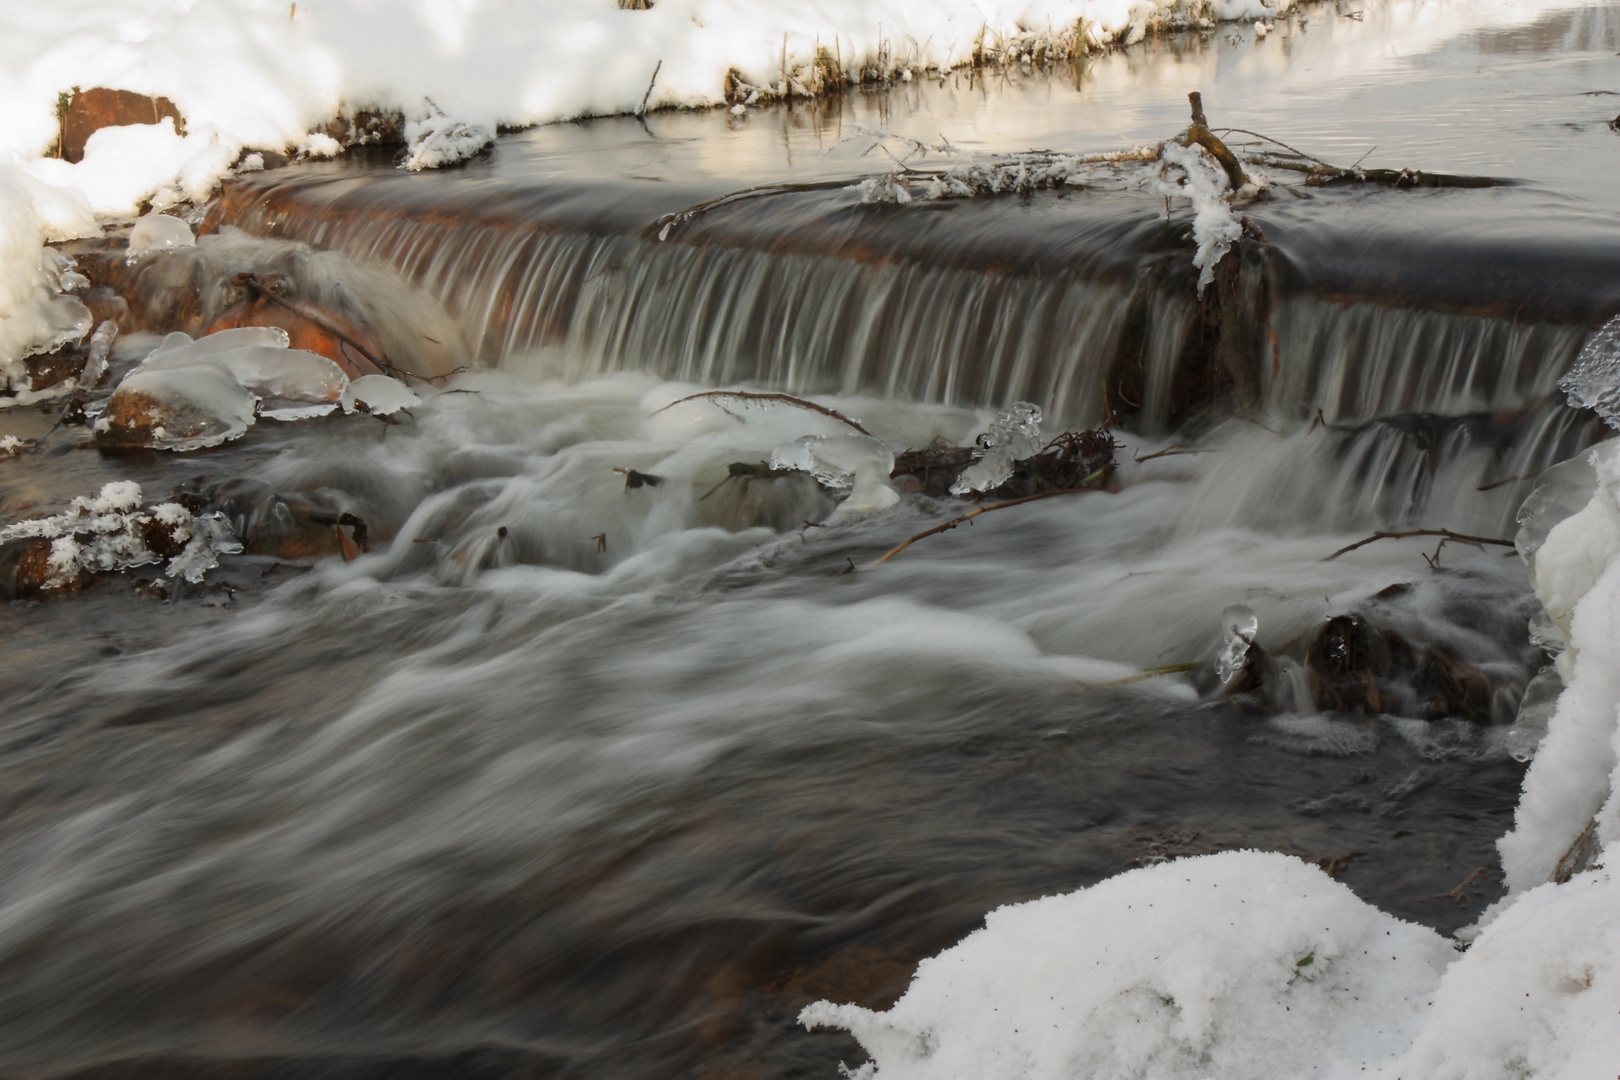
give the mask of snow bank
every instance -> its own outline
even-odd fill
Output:
[[[805,1025],[841,1027],[853,1033],[873,1059],[848,1075],[879,1080],[1017,1080],[1129,1078],[1160,1080],[1279,1080],[1293,1077],[1598,1078],[1620,1058],[1620,887],[1601,870],[1529,892],[1488,926],[1464,955],[1434,932],[1381,913],[1312,865],[1279,853],[1231,852],[1171,862],[1122,874],[1089,889],[992,911],[984,928],[920,966],[909,991],[887,1013],[822,1001],[801,1012]]]
[[[44,244],[94,231],[95,223],[86,206],[69,192],[57,191],[13,168],[0,163],[0,389],[9,384],[22,390],[23,369],[19,361],[31,354],[52,349],[63,342],[81,337],[90,330],[91,314],[78,300],[62,294],[62,269]]]
[[[822,1002],[805,1009],[800,1019],[812,1026],[846,1026],[863,1043],[884,1080],[927,1077],[1022,1078],[1115,1077],[1276,1077],[1310,1075],[1332,1061],[1366,1065],[1392,1059],[1415,1039],[1453,950],[1438,934],[1377,911],[1317,868],[1286,855],[1236,852],[1172,862],[1127,873],[1083,891],[996,910],[983,929],[921,966],[910,990],[886,1014]]]

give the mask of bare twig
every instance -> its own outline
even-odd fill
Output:
[[[691,395],[678,399],[655,411],[655,415],[684,402],[705,398],[713,402],[718,398],[732,398],[746,400],[778,401],[813,411],[842,422],[862,434],[872,437],[872,433],[855,420],[838,411],[795,396],[776,392],[710,391]]]
[[[1166,456],[1179,456],[1183,454],[1196,453],[1200,451],[1187,449],[1195,444],[1189,443],[1177,443],[1156,452],[1145,456],[1133,455],[1133,462],[1142,463]]]
[[[1514,547],[1514,541],[1492,538],[1477,537],[1458,533],[1448,529],[1419,529],[1399,532],[1390,532],[1378,531],[1368,537],[1339,549],[1321,561],[1331,561],[1342,555],[1377,541],[1387,539],[1400,539],[1424,536],[1442,537],[1452,541],[1471,544],[1477,547],[1488,544],[1497,546]]]
[[[655,85],[657,76],[661,68],[662,61],[660,58],[657,63],[651,77],[647,90],[639,107],[636,112],[637,117],[646,115],[648,102]]]
[[[970,512],[913,536],[866,566],[870,568],[885,563],[905,549],[923,538],[948,531],[985,513],[1060,495],[1074,494],[1090,489],[1083,487],[1076,487],[1050,491],[980,507]],[[1102,475],[1100,471],[1087,478],[1088,481]]]

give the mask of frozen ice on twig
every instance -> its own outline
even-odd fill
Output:
[[[1163,159],[1166,165],[1180,170],[1180,178],[1174,177],[1167,168],[1151,187],[1159,195],[1190,198],[1194,209],[1193,236],[1196,247],[1193,264],[1200,270],[1197,289],[1200,295],[1213,278],[1214,268],[1241,236],[1241,222],[1229,203],[1230,182],[1220,165],[1201,145],[1183,146],[1168,140],[1163,146]]]
[[[1559,384],[1568,396],[1569,405],[1593,410],[1612,427],[1620,429],[1620,316],[1615,316],[1584,347],[1575,364]]]
[[[773,451],[770,464],[773,469],[790,469],[808,472],[828,489],[850,492],[840,505],[840,512],[857,512],[884,509],[898,502],[899,497],[889,480],[894,467],[893,451],[880,440],[869,436],[852,434],[808,436],[779,447]]]
[[[1243,671],[1246,658],[1258,632],[1258,620],[1251,608],[1241,604],[1232,604],[1223,610],[1222,617],[1224,644],[1217,657],[1217,672],[1223,685],[1231,685]]]
[[[1031,403],[1018,401],[1002,412],[976,440],[978,460],[964,470],[950,488],[952,494],[960,495],[991,490],[1003,484],[1011,477],[1016,463],[1040,453],[1042,443],[1039,425],[1042,418],[1041,408]]]
[[[420,399],[404,384],[386,375],[373,374],[360,377],[352,381],[342,395],[341,403],[345,413],[354,413],[358,404],[363,404],[368,412],[374,415],[388,415],[421,403]]]

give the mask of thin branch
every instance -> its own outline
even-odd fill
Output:
[[[977,508],[973,511],[913,536],[894,548],[878,559],[866,565],[868,569],[886,562],[905,549],[921,539],[947,531],[982,514],[1060,495],[1074,494],[1090,489],[1077,487],[1044,492]],[[1101,475],[1100,471],[1085,479],[1089,481]]]
[[[748,400],[778,401],[813,411],[844,423],[864,435],[875,437],[857,421],[836,410],[788,394],[735,391],[710,391],[691,395],[678,399],[655,411],[655,415],[684,402],[700,399],[706,399],[714,403],[716,398],[732,398]]]
[[[661,69],[662,61],[663,60],[659,59],[652,74],[649,85],[639,108],[636,113],[637,117],[646,115],[648,102],[655,85],[658,74]]]
[[[1329,164],[1321,159],[1297,149],[1272,137],[1260,133],[1245,129],[1223,127],[1212,131],[1224,133],[1230,133],[1234,132],[1253,136],[1283,148],[1300,157],[1331,168]]]
[[[1453,541],[1471,544],[1475,546],[1490,545],[1509,547],[1515,547],[1514,541],[1492,538],[1477,537],[1458,533],[1448,529],[1419,529],[1399,532],[1376,532],[1368,537],[1339,549],[1321,561],[1332,561],[1342,555],[1377,541],[1387,539],[1400,539],[1424,536],[1442,537]]]
[[[1201,451],[1186,449],[1195,445],[1191,443],[1178,443],[1154,453],[1144,456],[1133,455],[1133,462],[1142,463],[1166,456],[1179,456],[1183,454],[1194,454]]]

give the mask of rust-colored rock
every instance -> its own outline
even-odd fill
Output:
[[[380,349],[356,327],[332,313],[324,311],[306,311],[298,301],[290,301],[295,311],[261,296],[250,296],[227,309],[203,328],[200,337],[223,330],[249,326],[280,327],[288,333],[291,347],[317,353],[336,362],[351,379],[383,372],[356,348],[344,342],[339,333],[361,343],[365,350],[373,355],[380,355]]]
[[[49,575],[48,561],[52,545],[50,540],[35,539],[0,545],[0,597],[11,599],[25,598],[42,592]]]
[[[86,143],[91,134],[104,127],[149,124],[158,124],[165,118],[172,118],[178,131],[183,131],[183,118],[172,101],[163,97],[153,97],[124,90],[94,88],[73,93],[62,121],[60,153],[64,160],[75,163],[82,160]]]

